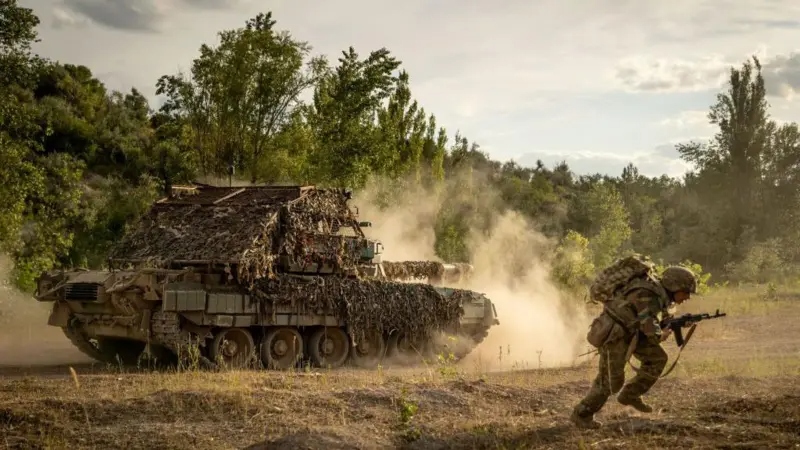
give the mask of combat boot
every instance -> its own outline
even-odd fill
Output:
[[[593,429],[600,428],[603,424],[593,419],[593,414],[585,415],[581,415],[578,408],[575,408],[572,413],[570,417],[570,421],[574,423],[577,427],[582,428]]]
[[[618,396],[617,399],[619,403],[623,405],[630,406],[641,412],[646,413],[650,413],[654,410],[650,405],[646,404],[640,397],[636,397]]]

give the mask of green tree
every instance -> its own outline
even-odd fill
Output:
[[[318,144],[311,161],[320,180],[337,185],[359,188],[365,185],[370,172],[384,173],[394,158],[391,148],[383,144],[376,122],[378,111],[383,101],[392,95],[399,77],[392,73],[402,64],[384,48],[371,52],[367,58],[360,60],[354,48],[350,47],[339,60],[339,65],[320,78],[315,89],[313,103],[307,113],[308,120],[315,133]]]
[[[705,145],[697,143],[686,144],[676,147],[683,158],[697,167],[697,177],[690,189],[695,189],[700,196],[705,207],[715,208],[717,220],[715,233],[718,237],[717,244],[721,247],[730,247],[732,252],[727,258],[735,259],[742,256],[747,244],[741,241],[748,229],[757,231],[761,238],[762,225],[767,218],[763,213],[764,186],[762,182],[764,169],[763,162],[776,124],[769,120],[768,106],[761,66],[757,58],[753,57],[752,63],[746,61],[740,69],[731,68],[727,91],[718,94],[717,101],[711,108],[708,116],[710,123],[717,126],[718,130],[712,141]]]
[[[193,61],[191,81],[181,74],[161,77],[157,84],[157,94],[165,94],[168,99],[162,110],[188,118],[194,129],[203,173],[219,175],[226,173],[230,165],[247,170],[253,183],[260,178],[259,168],[264,168],[271,158],[270,151],[274,149],[274,137],[289,120],[302,92],[313,84],[326,66],[324,58],[315,58],[305,61],[311,49],[307,42],[293,39],[289,32],[275,30],[271,12],[259,14],[247,21],[244,27],[219,33],[220,43],[215,49],[205,44],[200,47],[200,56]]]
[[[556,248],[553,260],[552,278],[564,288],[573,292],[578,292],[585,288],[594,278],[596,269],[592,261],[592,257],[589,240],[580,234],[570,229]]]
[[[629,214],[625,207],[620,193],[611,183],[603,182],[594,182],[586,194],[580,197],[575,206],[578,212],[583,215],[586,225],[585,234],[588,238],[594,265],[598,267],[604,267],[610,264],[623,251],[623,246],[631,236],[631,229],[629,223]]]

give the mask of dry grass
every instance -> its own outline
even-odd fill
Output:
[[[730,316],[700,324],[674,373],[657,383],[647,399],[659,409],[648,416],[623,407],[611,399],[598,418],[606,423],[602,430],[586,431],[574,429],[566,419],[572,406],[587,390],[597,362],[586,358],[569,368],[484,373],[481,367],[443,364],[415,369],[381,369],[374,371],[221,372],[148,373],[88,365],[61,366],[0,368],[0,446],[11,448],[177,448],[210,449],[240,448],[333,449],[356,448],[674,448],[796,448],[800,443],[800,329],[795,325],[800,317],[800,301],[790,292],[778,292],[771,301],[760,298],[765,288],[726,289],[695,300],[680,312],[725,310]],[[665,345],[674,358],[674,341]]]

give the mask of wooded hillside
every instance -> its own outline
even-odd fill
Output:
[[[645,178],[631,164],[618,176],[576,176],[567,165],[526,167],[494,161],[459,132],[452,134],[412,97],[409,75],[389,49],[365,50],[345,49],[336,62],[314,56],[310,44],[280,29],[271,13],[259,14],[238,29],[221,31],[218,43],[202,44],[188,74],[166,74],[154,82],[167,101],[156,110],[139,91],[111,92],[85,67],[38,57],[31,50],[39,20],[31,10],[18,6],[16,0],[0,0],[0,246],[15,262],[14,280],[21,289],[31,290],[38,272],[60,266],[102,267],[110,245],[171,185],[210,176],[227,182],[231,167],[234,179],[252,183],[290,183],[363,188],[370,183],[381,187],[382,208],[391,208],[398,194],[418,187],[446,197],[435,221],[437,255],[453,263],[470,259],[469,230],[489,231],[499,211],[514,209],[560,245],[558,256],[553,277],[571,286],[618,255],[631,250],[671,263],[692,261],[719,280],[754,282],[780,281],[795,274],[800,255],[800,228],[796,223],[800,166],[800,132],[796,123],[778,124],[770,118],[760,66],[755,58],[730,71],[729,84],[710,108],[708,120],[718,128],[712,141],[678,146],[681,157],[696,167],[685,179]],[[298,97],[312,89],[313,100],[303,103]]]

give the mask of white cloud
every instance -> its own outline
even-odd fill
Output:
[[[766,62],[762,62],[762,73],[764,77],[765,85],[769,94],[791,100],[800,88],[800,53],[794,52],[784,55],[779,55],[772,59]]]
[[[631,57],[622,60],[615,69],[614,75],[621,87],[631,92],[683,92],[700,91],[719,88],[725,83],[729,68],[739,62],[733,61],[727,61],[720,56],[714,55],[692,61],[688,60],[659,58]]]
[[[77,14],[67,9],[57,7],[53,9],[53,27],[57,29],[72,27],[88,26],[91,22],[91,20],[83,15]]]
[[[57,27],[74,26],[84,26],[89,22],[115,30],[145,32],[165,31],[168,17],[180,14],[182,8],[209,9],[215,10],[235,8],[247,4],[250,0],[57,0],[53,11],[54,17],[54,23]]]
[[[662,120],[658,123],[662,126],[684,130],[688,128],[694,128],[702,126],[709,126],[708,115],[708,110],[688,110],[680,113],[676,116],[670,117]]]
[[[56,7],[59,15],[68,15],[81,18],[112,29],[128,31],[154,31],[158,29],[165,14],[172,2],[149,0],[62,0],[60,6]],[[76,25],[78,23],[68,22],[60,22],[61,25],[71,24]]]
[[[661,129],[669,132],[673,137],[669,140],[671,145],[678,142],[683,142],[691,140],[707,140],[716,133],[717,127],[709,122],[708,116],[709,110],[687,110],[658,121],[656,125]]]
[[[800,52],[793,51],[768,57],[765,48],[741,55],[737,58],[725,57],[717,55],[704,57],[692,60],[639,57],[629,57],[619,62],[614,70],[613,78],[623,88],[630,92],[688,92],[722,88],[728,81],[731,67],[738,69],[754,55],[759,59],[766,89],[769,96],[791,100],[800,88]]]

